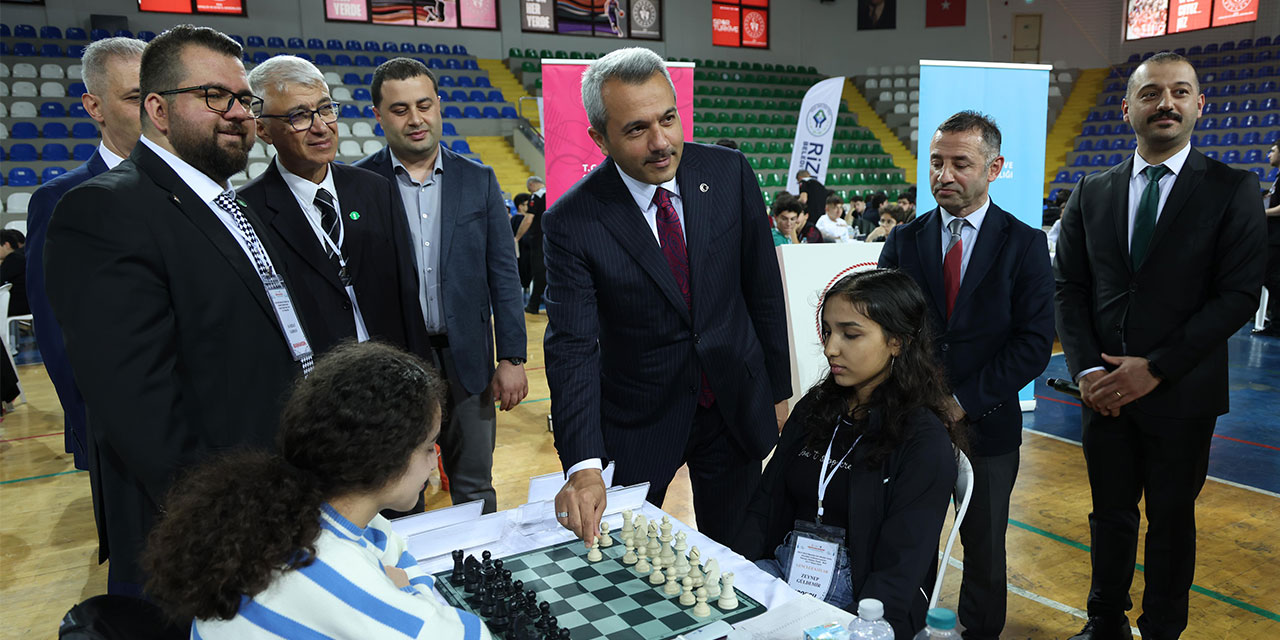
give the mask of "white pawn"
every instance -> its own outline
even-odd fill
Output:
[[[682,582],[683,590],[678,603],[684,606],[690,606],[696,604],[696,599],[693,590],[693,582],[691,578],[685,577]]]
[[[665,581],[665,577],[662,570],[663,568],[661,558],[656,557],[652,559],[653,572],[650,575],[650,584],[655,585],[662,585]]]
[[[632,519],[632,510],[626,509],[622,511],[623,519],[622,527],[620,531],[620,536],[624,542],[629,539],[631,539],[634,531],[634,527]]]
[[[603,555],[599,549],[600,539],[598,536],[592,543],[589,553],[587,555],[587,560],[590,562],[597,562],[603,560]]]
[[[698,587],[695,592],[696,598],[696,604],[691,612],[693,616],[701,618],[710,616],[711,612],[710,608],[707,604],[707,589],[704,587]]]
[[[733,587],[734,575],[731,571],[722,576],[722,591],[717,602],[717,606],[721,609],[726,611],[735,609],[739,606],[739,602]]]
[[[663,590],[664,594],[671,596],[680,594],[681,590],[674,568],[669,568],[667,571],[667,580]]]
[[[624,543],[626,550],[622,558],[622,562],[626,565],[633,565],[637,563],[637,556],[635,552],[634,543],[632,539],[628,538],[624,538]]]
[[[600,526],[601,530],[601,534],[598,539],[600,540],[599,546],[606,548],[612,546],[613,542],[610,532],[610,526],[607,521],[602,521]]]
[[[693,579],[695,588],[703,587],[705,581],[705,577],[700,567],[700,552],[696,546],[692,548],[688,558],[689,568],[687,575]]]
[[[650,522],[648,526],[648,538],[647,542],[648,554],[651,559],[655,559],[660,555],[661,549],[658,537],[658,529],[655,523]]]
[[[721,592],[719,581],[721,573],[717,558],[712,558],[705,564],[705,585],[708,591],[708,597],[712,599],[718,598]]]
[[[642,547],[637,555],[638,559],[634,568],[640,576],[647,575],[652,569],[647,560],[647,555],[645,550]]]

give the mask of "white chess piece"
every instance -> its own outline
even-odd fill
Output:
[[[637,563],[637,556],[635,552],[634,543],[631,538],[624,538],[624,545],[626,550],[621,560],[626,565],[633,565]]]
[[[599,549],[600,539],[598,536],[592,543],[589,553],[587,555],[587,560],[590,562],[597,562],[603,560],[603,555]]]
[[[722,591],[716,605],[721,609],[726,611],[735,609],[740,605],[733,586],[734,578],[734,573],[728,572],[723,575],[722,580]]]
[[[708,595],[706,587],[698,587],[695,592],[696,598],[696,604],[691,612],[693,616],[701,618],[710,616],[711,612],[710,608],[707,604]]]
[[[664,515],[660,526],[661,534],[661,541],[670,543],[673,539],[672,534],[672,530],[673,526],[668,516]]]
[[[714,599],[718,598],[721,592],[720,583],[721,571],[717,559],[713,558],[708,561],[704,567],[705,571],[705,585],[708,591],[708,597]]]
[[[653,572],[650,575],[650,584],[655,585],[662,585],[665,581],[665,576],[662,569],[663,569],[661,558],[656,557],[652,559]]]
[[[636,514],[633,525],[632,537],[637,540],[636,548],[640,548],[642,545],[638,540],[643,540],[646,535],[648,530],[647,528],[648,522],[646,517],[642,514]],[[647,540],[645,540],[645,544],[647,544]]]
[[[660,539],[660,549],[659,554],[665,566],[674,566],[675,562],[675,554],[671,546],[671,541]]]
[[[620,532],[620,536],[624,542],[629,539],[631,539],[634,531],[634,527],[632,519],[632,510],[626,509],[622,511],[623,521]]]
[[[654,523],[650,522],[648,526],[648,539],[647,544],[648,554],[651,559],[656,559],[659,555],[661,551],[661,548],[658,537],[658,526]]]
[[[693,590],[693,580],[685,576],[682,581],[683,590],[678,603],[684,606],[692,606],[697,602]]]
[[[602,521],[600,526],[601,534],[598,538],[600,542],[598,546],[606,548],[612,546],[613,542],[610,532],[610,526],[607,521]]]
[[[641,548],[637,554],[638,558],[634,568],[640,576],[647,575],[652,569],[647,560],[647,555],[645,549]]]
[[[667,580],[663,589],[664,595],[673,596],[680,594],[681,590],[674,568],[669,568],[667,571]]]
[[[693,578],[695,588],[703,587],[705,581],[705,577],[700,567],[700,552],[696,546],[692,548],[688,559],[689,569],[686,575]]]
[[[676,570],[679,577],[683,578],[689,573],[691,566],[690,562],[685,553],[687,548],[686,541],[686,533],[682,531],[676,535],[676,543],[674,549],[674,561],[673,565]]]

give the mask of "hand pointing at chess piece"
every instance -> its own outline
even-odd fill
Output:
[[[606,489],[601,470],[588,468],[579,470],[570,476],[565,484],[557,494],[554,501],[557,521],[584,541],[585,547],[590,547],[599,534],[601,518],[606,505]]]

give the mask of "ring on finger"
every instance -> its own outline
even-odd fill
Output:
[[[567,512],[557,512],[555,516],[559,519],[567,518],[570,514]]]
[[[1116,396],[1119,398],[1123,397],[1123,393],[1119,391],[1115,391]]]

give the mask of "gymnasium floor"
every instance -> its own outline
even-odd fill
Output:
[[[1280,633],[1280,340],[1254,337],[1244,329],[1231,339],[1232,413],[1219,420],[1211,456],[1210,476],[1198,502],[1199,548],[1187,640],[1275,639]],[[63,448],[61,409],[42,365],[21,365],[18,369],[29,399],[0,425],[0,639],[55,638],[58,618],[75,602],[104,590],[106,571],[96,563],[96,539],[86,473],[76,472]],[[1003,639],[1063,640],[1080,629],[1089,576],[1088,489],[1079,444],[1079,407],[1043,385],[1043,378],[1066,374],[1061,355],[1056,355],[1036,388],[1038,410],[1027,416],[1020,476],[1013,497],[1008,538],[1009,616]],[[521,406],[500,416],[494,476],[501,509],[523,503],[529,476],[560,470],[545,422],[549,404],[541,347],[546,316],[528,316],[530,394]],[[682,475],[672,487],[665,508],[692,523],[687,481]],[[963,555],[957,544],[943,595],[943,605],[955,607]],[[1131,594],[1140,603],[1144,575],[1138,571]],[[428,495],[432,506],[448,504],[447,495]],[[1129,617],[1136,620],[1139,604]]]

